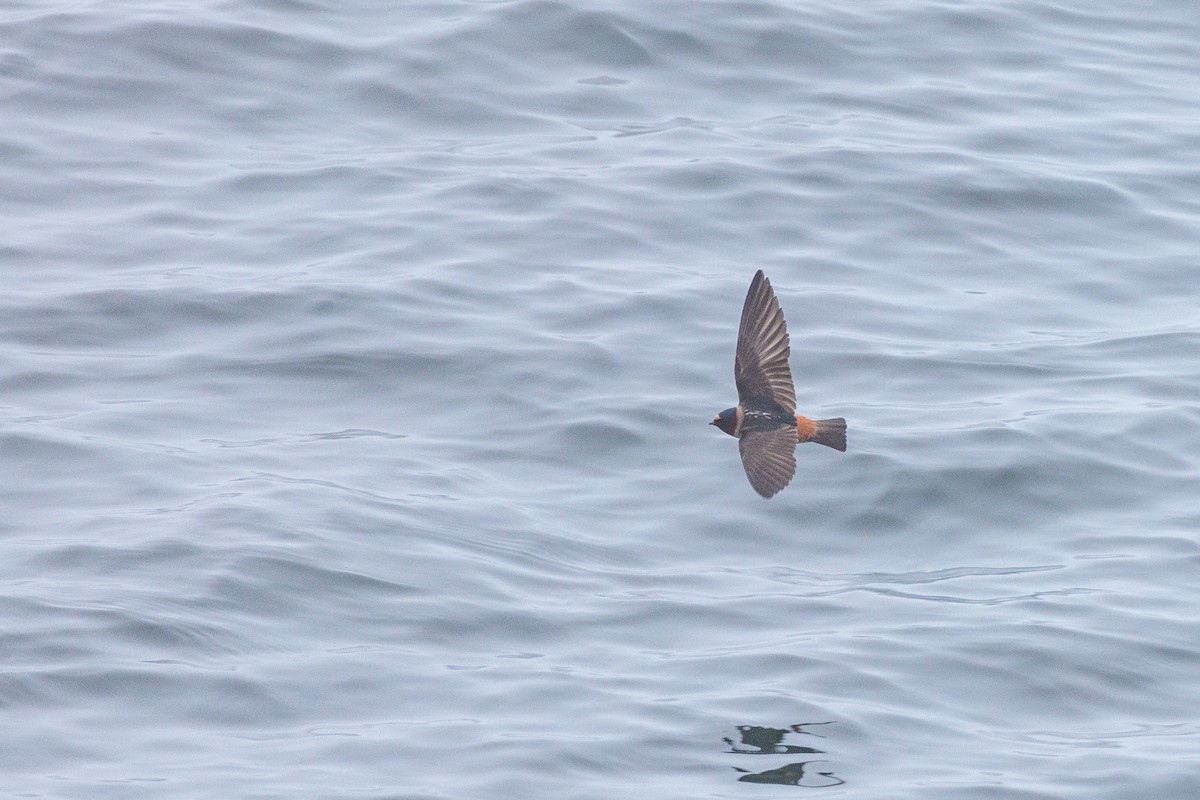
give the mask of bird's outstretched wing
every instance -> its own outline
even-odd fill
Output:
[[[760,269],[753,278],[744,304],[739,331],[735,362],[735,380],[740,402],[750,401],[754,404],[776,405],[788,414],[795,414],[795,389],[788,362],[790,351],[789,337],[781,309],[768,280]]]
[[[744,469],[751,485],[763,497],[770,498],[787,486],[793,477],[796,467],[794,452],[798,441],[795,427],[784,426],[768,430],[748,430],[743,432],[739,440],[739,449]]]

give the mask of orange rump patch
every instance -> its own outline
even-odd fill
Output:
[[[816,433],[816,423],[811,419],[800,415],[796,415],[796,423],[798,442],[804,442],[811,441],[814,437]]]

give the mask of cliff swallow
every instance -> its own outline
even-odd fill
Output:
[[[735,381],[739,399],[738,405],[716,415],[710,424],[739,439],[739,449],[744,469],[751,485],[763,497],[770,498],[789,484],[796,469],[794,448],[800,442],[815,442],[844,452],[846,448],[846,421],[842,418],[815,420],[795,414],[795,389],[788,362],[790,346],[785,320],[778,302],[763,271],[759,270],[753,278],[745,300],[740,324],[735,361]]]

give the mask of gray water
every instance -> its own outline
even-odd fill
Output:
[[[899,2],[209,2],[169,3],[9,2],[0,13],[0,476],[0,796],[31,798],[1057,798],[1085,800],[1200,797],[1200,358],[1200,17],[1191,3]],[[734,441],[705,423],[735,400],[731,362],[742,298],[756,268],[770,276],[790,324],[800,413],[848,418],[850,451],[801,446],[793,486],[765,502],[745,482]]]

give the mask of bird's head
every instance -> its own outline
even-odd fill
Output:
[[[710,423],[726,433],[730,435],[736,435],[737,419],[737,408],[730,408],[718,413]]]

